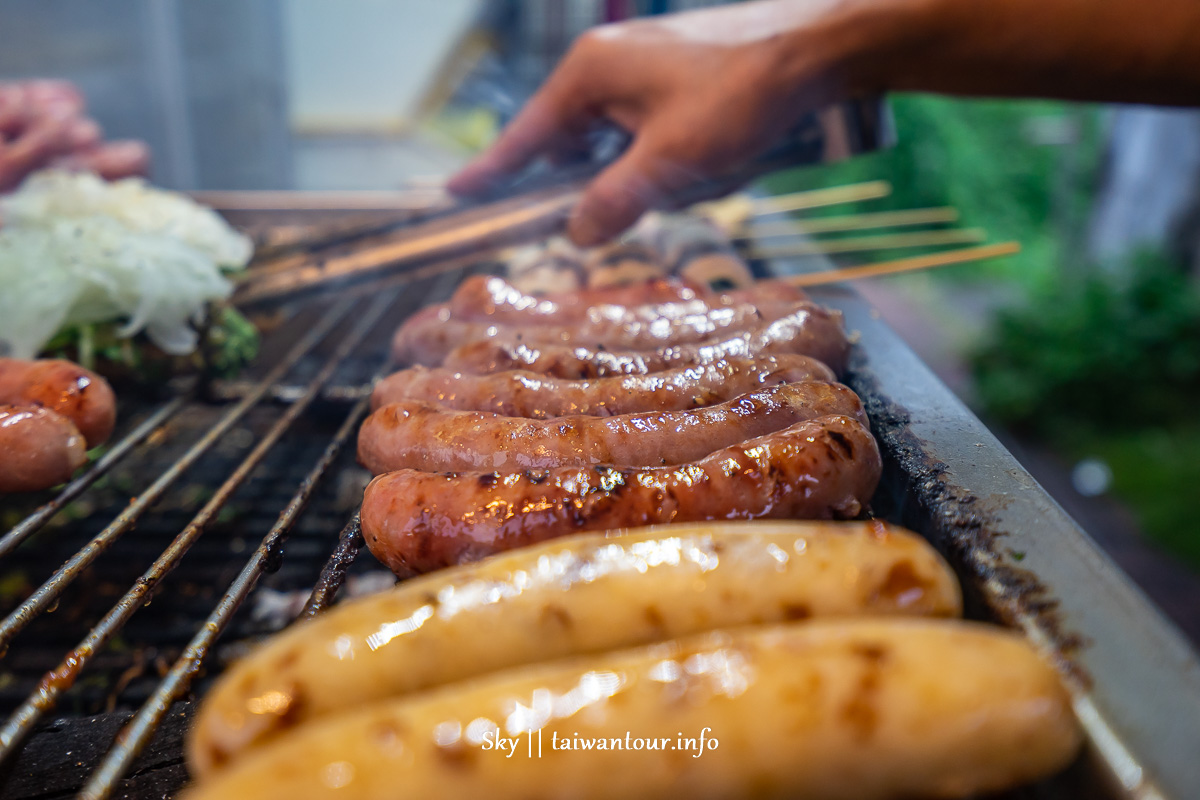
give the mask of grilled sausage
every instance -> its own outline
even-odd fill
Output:
[[[392,356],[396,364],[440,365],[449,353],[462,344],[490,338],[533,345],[567,345],[609,350],[647,350],[703,342],[716,336],[727,337],[758,328],[795,310],[801,304],[772,302],[763,310],[758,306],[747,303],[705,309],[694,314],[678,311],[675,304],[628,308],[617,306],[598,306],[589,310],[587,317],[572,326],[519,325],[457,319],[446,312],[435,314],[424,312],[412,315],[396,332],[392,344]]]
[[[537,297],[524,294],[500,277],[477,275],[464,280],[444,308],[453,316],[460,319],[524,325],[533,324],[570,325],[584,318],[589,308],[600,305],[621,305],[628,306],[696,300],[702,293],[684,282],[676,280],[653,280],[630,286],[587,289],[566,294]]]
[[[960,616],[962,600],[954,574],[925,539],[882,522],[818,523],[757,521],[677,525],[569,537],[402,583],[391,590],[345,603],[316,618],[282,632],[228,670],[205,699],[188,740],[189,767],[196,778],[206,776],[268,740],[310,720],[509,667],[648,643],[718,628],[814,617],[862,615]]]
[[[543,420],[501,416],[487,412],[454,411],[414,400],[391,404],[374,411],[361,427],[358,439],[359,462],[375,474],[411,468],[433,472],[548,469],[560,466],[605,464],[618,467],[675,465],[697,460],[714,451],[785,428],[802,421],[837,414],[853,417],[868,425],[862,404],[852,390],[839,383],[806,382],[763,388],[723,403],[694,410],[667,412],[655,411],[612,417],[574,416]]]
[[[485,375],[465,374],[442,368],[415,367],[394,373],[377,384],[372,395],[372,410],[393,402],[424,401],[450,409],[484,411],[505,415],[541,419],[571,415],[610,416],[647,411],[674,411],[713,405],[762,387],[808,380],[834,381],[833,371],[819,361],[803,356],[786,354],[749,359],[731,358],[700,366],[679,368],[646,375],[627,375],[580,381],[553,378],[526,371],[508,371]]]
[[[538,298],[524,294],[498,277],[473,276],[463,281],[448,304],[431,308],[458,319],[489,322],[494,324],[549,325],[561,328],[576,325],[595,313],[595,309],[606,307],[605,313],[612,315],[612,307],[627,307],[644,317],[671,316],[703,313],[709,309],[738,304],[749,304],[765,308],[778,308],[772,304],[805,302],[809,297],[803,291],[783,281],[765,281],[748,288],[724,294],[717,294],[679,280],[656,280],[630,286],[587,290]]]
[[[112,433],[116,418],[116,405],[115,396],[109,384],[100,376],[69,361],[45,359],[31,360],[0,358],[0,404],[40,406],[54,411],[71,420],[86,439],[89,448],[105,442]]]
[[[0,493],[34,491],[44,489],[66,481],[87,460],[85,438],[70,420],[50,409],[33,406],[0,405]]]
[[[872,495],[880,477],[881,463],[876,443],[866,428],[850,417],[832,416],[795,424],[790,428],[715,452],[700,461],[681,466],[645,468],[561,467],[544,471],[472,472],[437,474],[404,469],[375,478],[366,489],[361,515],[364,539],[377,558],[398,574],[428,571],[578,531],[715,519],[789,518],[825,519],[856,517]]]
[[[1019,635],[981,623],[918,619],[825,620],[711,632],[654,645],[510,669],[434,691],[400,697],[311,722],[183,793],[184,800],[288,800],[353,797],[357,800],[445,797],[527,798],[533,795],[575,798],[802,798],[806,800],[898,800],[902,798],[957,798],[1001,791],[1051,775],[1068,765],[1082,742],[1067,693],[1055,671]]]
[[[792,313],[761,327],[726,338],[650,351],[617,351],[560,345],[526,345],[515,339],[488,338],[460,346],[451,352],[444,362],[446,368],[464,372],[485,374],[514,369],[531,371],[560,378],[577,379],[652,373],[680,366],[703,365],[720,359],[791,353],[811,356],[823,362],[839,374],[845,369],[849,351],[849,342],[843,329],[841,313],[807,303]]]

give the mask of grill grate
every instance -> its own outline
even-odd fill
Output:
[[[286,602],[271,615],[236,613],[263,576],[263,593],[305,592],[304,615],[316,614],[333,600],[349,572],[379,568],[368,561],[354,563],[361,544],[356,511],[366,473],[355,466],[352,439],[369,406],[369,386],[387,363],[387,341],[397,322],[432,296],[445,295],[461,279],[462,263],[393,278],[385,290],[303,308],[264,341],[261,374],[214,393],[189,383],[178,396],[142,413],[139,421],[86,472],[15,524],[0,540],[0,579],[7,595],[23,595],[0,622],[0,645],[6,653],[0,668],[0,708],[9,714],[0,729],[0,762],[11,768],[1,778],[16,795],[45,797],[79,792],[83,798],[105,798],[137,786],[135,794],[170,794],[185,780],[178,747],[185,712],[172,709],[202,675],[202,661],[212,658],[218,666],[242,653],[244,644],[213,645],[227,628],[240,641],[281,626],[295,615]],[[170,744],[166,774],[151,768],[147,781],[122,781],[161,726]],[[87,759],[74,759],[70,787],[58,773],[50,785],[39,786],[34,778],[59,761],[65,742],[88,751]],[[58,742],[49,750],[38,741],[21,753],[30,736],[52,710],[100,715],[85,725],[68,720],[43,727],[42,737]]]

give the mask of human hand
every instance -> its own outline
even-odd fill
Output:
[[[671,207],[674,200],[703,182],[723,182],[776,143],[803,114],[862,88],[854,57],[869,50],[878,26],[856,20],[857,0],[772,0],[644,19],[592,29],[576,42],[553,74],[491,148],[450,180],[448,188],[458,194],[476,194],[540,156],[556,159],[578,151],[591,124],[606,118],[634,135],[629,150],[591,182],[569,221],[569,234],[580,246],[600,243],[629,226],[649,207]]]
[[[86,116],[84,99],[77,89],[66,81],[0,82],[0,191],[6,191],[16,187],[31,172],[48,167],[88,170],[110,179],[145,173],[149,160],[149,152],[143,143],[132,141],[103,142],[100,125]]]

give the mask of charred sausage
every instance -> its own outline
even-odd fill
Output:
[[[523,665],[638,645],[713,629],[812,618],[868,616],[961,616],[961,595],[954,573],[929,543],[917,535],[879,521],[855,523],[753,521],[685,524],[570,536],[401,583],[391,589],[343,603],[272,638],[225,672],[205,698],[188,741],[189,768],[194,777],[208,776],[299,725],[397,697]],[[425,621],[406,631],[405,619]]]
[[[825,619],[711,632],[641,647],[509,669],[435,690],[367,704],[306,724],[182,794],[183,800],[312,800],[483,797],[506,800],[535,796],[596,800],[780,798],[811,800],[886,800],[988,796],[1053,774],[1069,765],[1083,741],[1069,695],[1052,666],[1022,636],[995,626],[946,619]]]
[[[681,466],[638,468],[596,467],[562,467],[541,471],[437,473],[403,470],[379,476],[366,489],[361,515],[364,538],[375,556],[399,574],[423,572],[578,531],[713,519],[791,518],[850,518],[858,515],[873,494],[881,473],[880,455],[873,437],[861,423],[843,415],[802,422],[780,431],[711,453],[702,460]]]
[[[755,358],[730,358],[699,366],[683,367],[645,375],[625,375],[589,380],[560,379],[525,371],[510,371],[481,375],[456,372],[450,369],[415,367],[397,372],[377,384],[372,395],[372,410],[392,402],[423,401],[458,410],[486,411],[503,415],[541,419],[570,415],[610,416],[648,411],[674,411],[713,405],[762,387],[808,380],[833,381],[835,375],[825,364],[805,356],[785,354]]]
[[[484,374],[513,369],[526,370],[560,378],[577,379],[652,373],[680,366],[701,365],[732,357],[751,357],[792,353],[811,356],[823,362],[839,374],[845,369],[849,351],[849,342],[844,332],[841,313],[807,303],[792,313],[761,327],[726,338],[651,351],[615,350],[558,345],[527,345],[517,340],[494,337],[463,345],[453,350],[445,360],[444,367],[458,371]]]
[[[387,405],[372,413],[359,430],[358,460],[375,475],[407,468],[435,472],[548,469],[561,466],[602,464],[620,467],[675,465],[697,460],[714,451],[785,428],[802,421],[835,414],[849,416],[868,424],[861,403],[852,390],[839,383],[804,382],[759,389],[721,404],[685,411],[655,411],[611,417],[573,416],[542,420],[502,416],[486,412],[446,410],[429,403],[409,401]]]

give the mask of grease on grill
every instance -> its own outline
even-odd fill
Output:
[[[1052,645],[1059,667],[1088,687],[1092,683],[1089,675],[1074,657],[1087,641],[1064,627],[1055,593],[1032,572],[1014,565],[999,541],[1005,534],[996,521],[997,511],[987,501],[951,483],[946,477],[947,465],[929,456],[925,442],[911,432],[909,411],[887,398],[866,366],[863,354],[855,349],[845,381],[862,399],[885,462],[885,477],[881,492],[888,482],[888,473],[904,475],[905,485],[900,488],[905,498],[904,522],[946,548],[953,564],[971,577],[970,585],[996,587],[982,598],[992,613],[1002,622],[1016,628],[1020,614],[1030,616]]]

